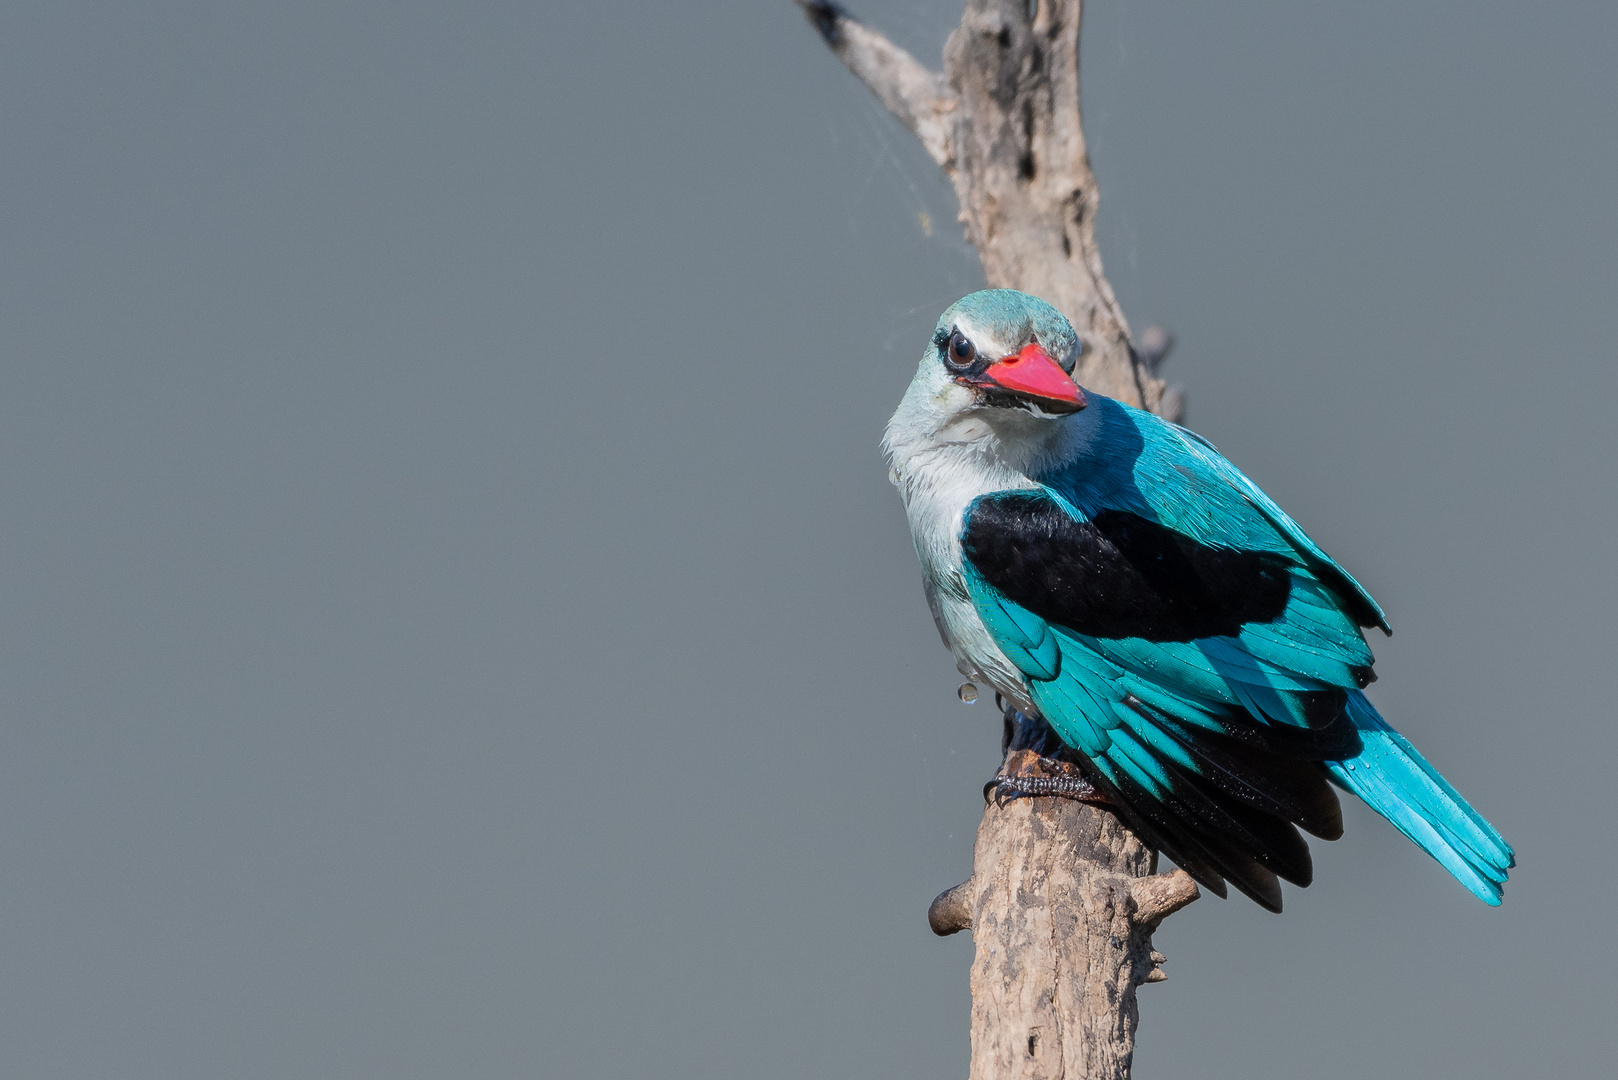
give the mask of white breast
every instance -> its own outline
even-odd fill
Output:
[[[970,600],[961,577],[962,558],[960,535],[964,512],[971,501],[988,492],[1037,486],[1026,475],[1003,464],[991,450],[992,438],[966,442],[951,442],[915,449],[904,457],[894,456],[892,476],[904,502],[914,545],[922,566],[927,598],[939,631],[964,677],[991,687],[1021,707],[1032,709],[1023,677],[993,641]]]

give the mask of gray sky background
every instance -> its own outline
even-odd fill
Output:
[[[926,903],[963,878],[999,731],[992,709],[959,705],[876,443],[940,309],[981,282],[945,181],[785,3],[56,3],[0,14],[0,597],[0,1075],[44,1078],[953,1076],[965,1071],[970,941],[927,933]],[[1618,1049],[1613,816],[1618,356],[1618,8],[1608,3],[1094,3],[1086,24],[1084,81],[1106,267],[1134,326],[1169,325],[1192,420],[1377,593],[1398,633],[1380,642],[1376,702],[1517,845],[1521,863],[1501,911],[1487,910],[1370,812],[1349,807],[1346,839],[1316,846],[1317,882],[1276,918],[1243,901],[1199,901],[1160,931],[1171,981],[1142,991],[1139,1078],[1605,1076]],[[934,64],[958,0],[863,0],[858,13]]]

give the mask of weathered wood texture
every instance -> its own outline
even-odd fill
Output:
[[[987,808],[976,840],[971,894],[975,957],[971,972],[972,1006],[971,1078],[1128,1077],[1137,1021],[1136,986],[1163,978],[1150,938],[1158,920],[1196,897],[1196,886],[1184,872],[1154,877],[1156,856],[1107,809],[1069,800],[1038,797]]]
[[[1178,419],[1181,397],[1154,374],[1170,342],[1160,331],[1132,345],[1129,327],[1103,274],[1093,226],[1099,199],[1079,119],[1079,0],[972,0],[944,49],[944,72],[934,73],[834,3],[797,0],[828,45],[915,135],[951,179],[961,204],[960,220],[979,254],[989,286],[1016,288],[1046,298],[1066,314],[1087,346],[1074,378],[1090,389]],[[1136,987],[1164,977],[1150,937],[1160,919],[1197,898],[1197,887],[1183,871],[1156,876],[1154,854],[1108,809],[1063,799],[1031,798],[986,807],[975,845],[973,878],[935,900],[928,920],[938,934],[973,929],[971,1080],[1060,1077],[1120,1080],[1129,1075],[1137,1019]]]

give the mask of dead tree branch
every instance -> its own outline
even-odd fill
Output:
[[[853,20],[837,4],[796,0],[828,45],[845,64],[921,142],[935,162],[943,167],[949,162],[947,117],[956,108],[956,99],[939,74],[934,73],[878,33]]]
[[[945,44],[943,73],[935,73],[831,1],[796,0],[831,49],[919,139],[954,184],[967,237],[978,250],[989,286],[1020,289],[1050,301],[1069,318],[1086,346],[1074,378],[1089,389],[1178,419],[1181,397],[1155,374],[1172,341],[1162,332],[1144,334],[1138,349],[1103,271],[1093,226],[1099,198],[1080,122],[1079,31],[1083,0],[969,0],[961,23]],[[1137,1020],[1136,987],[1166,978],[1150,937],[1161,920],[1198,897],[1197,886],[1184,871],[1155,875],[1156,856],[1109,810],[1082,802],[1043,797],[987,806],[976,838],[973,879],[937,897],[928,921],[939,935],[972,929],[974,941],[971,1071],[972,1080],[1059,1077],[1123,1080],[1129,1075]]]

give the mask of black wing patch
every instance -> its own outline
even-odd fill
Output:
[[[1044,493],[1018,491],[982,496],[969,509],[962,538],[964,552],[984,579],[1007,598],[1048,621],[1097,638],[1143,638],[1155,642],[1189,642],[1199,638],[1236,635],[1244,623],[1269,623],[1280,617],[1288,604],[1291,574],[1286,558],[1269,552],[1245,551],[1208,546],[1135,514],[1110,509],[1087,521],[1077,521]]]

